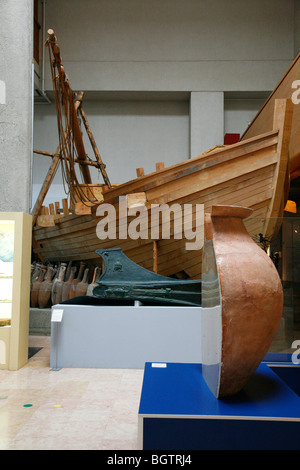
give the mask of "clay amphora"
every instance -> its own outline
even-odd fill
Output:
[[[72,271],[72,261],[70,261],[67,266],[66,272],[65,275],[65,282],[68,281]]]
[[[39,268],[38,274],[35,274],[35,277],[32,283],[30,300],[30,304],[32,308],[34,308],[38,307],[38,298],[39,290],[44,278],[46,272],[46,268]]]
[[[52,280],[55,271],[50,265],[48,268],[43,282],[41,283],[38,295],[38,304],[41,309],[52,306],[51,305],[51,293],[53,281]]]
[[[95,267],[93,277],[92,283],[88,285],[87,291],[86,295],[89,296],[93,296],[93,289],[98,285],[97,282],[96,282],[101,272],[101,268],[99,267]]]
[[[241,390],[255,371],[268,351],[281,319],[283,304],[283,292],[280,277],[271,259],[250,237],[242,220],[252,214],[252,209],[234,206],[213,206],[211,213],[205,215],[205,242],[203,251],[202,298],[202,373],[207,384],[216,397],[220,398],[235,394]]]
[[[72,284],[71,285],[69,297],[71,299],[75,297],[76,295],[76,287],[78,283],[82,280],[83,273],[85,265],[85,263],[81,262],[77,278],[73,280]]]
[[[85,296],[87,291],[88,285],[88,280],[89,268],[86,268],[84,272],[84,275],[82,281],[77,284],[75,292],[75,297],[80,296]]]
[[[37,263],[34,265],[33,266],[33,270],[31,274],[31,289],[34,282],[38,280],[39,275],[42,268],[45,268],[45,266],[41,264]]]
[[[32,277],[36,268],[36,266],[34,262],[32,265],[31,263],[31,280],[32,278]]]
[[[61,302],[62,298],[62,291],[64,283],[64,278],[66,269],[66,265],[62,264],[60,267],[58,277],[53,283],[52,292],[51,291],[52,304],[55,305]]]
[[[68,279],[64,284],[62,291],[62,302],[63,302],[69,299],[71,285],[75,277],[76,271],[77,271],[77,267],[75,266],[71,268],[71,272]]]

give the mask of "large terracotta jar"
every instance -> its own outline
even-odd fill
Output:
[[[38,298],[40,287],[44,279],[45,274],[46,272],[46,268],[42,267],[37,271],[36,272],[35,277],[32,283],[31,289],[30,300],[30,305],[33,309],[34,308],[38,307]]]
[[[66,268],[66,265],[62,263],[59,269],[58,277],[54,280],[52,288],[51,297],[53,306],[54,305],[59,304],[62,300],[62,292],[64,284],[64,280]]]
[[[84,271],[85,265],[85,263],[84,262],[80,262],[79,272],[78,273],[77,278],[76,278],[72,281],[69,294],[69,298],[71,299],[75,297],[76,295],[76,289],[77,285],[82,279]]]
[[[48,266],[43,282],[41,283],[38,295],[38,302],[39,308],[43,309],[44,308],[49,307],[51,303],[51,295],[53,280],[52,280],[55,273],[55,270],[50,266]]]
[[[68,278],[64,283],[62,291],[62,302],[67,301],[69,298],[71,286],[76,274],[77,268],[76,266],[75,266],[71,268],[71,270],[70,274]]]
[[[277,271],[271,259],[250,237],[242,220],[251,215],[252,209],[234,206],[213,206],[211,213],[205,215],[205,241],[203,253],[202,298],[203,315],[202,336],[202,373],[207,384],[216,397],[220,398],[235,394],[241,390],[262,361],[270,346],[281,319],[283,303],[283,294],[281,282]]]
[[[88,280],[89,268],[86,268],[84,272],[83,279],[77,284],[75,292],[75,296],[85,296],[87,292],[88,284]]]
[[[93,289],[98,285],[97,281],[99,277],[101,272],[101,268],[97,266],[94,270],[92,282],[88,285],[87,291],[86,295],[89,296],[93,296]]]
[[[37,281],[41,271],[41,269],[46,269],[44,265],[37,263],[33,265],[32,266],[31,279],[30,288],[32,289],[33,284]]]

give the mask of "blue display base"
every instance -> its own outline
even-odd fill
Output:
[[[215,398],[207,386],[201,374],[201,364],[186,364],[172,363],[162,364],[146,363],[139,412],[139,447],[145,450],[169,450],[254,449],[300,449],[300,398],[291,384],[299,384],[299,367],[288,363],[280,364],[262,362],[243,390],[235,396],[222,400]],[[289,376],[290,387],[280,375]]]

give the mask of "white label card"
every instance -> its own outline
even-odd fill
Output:
[[[55,309],[54,311],[53,309],[51,320],[53,322],[61,322],[62,320],[64,310],[62,309]]]
[[[167,366],[167,364],[165,363],[152,363],[152,367],[157,368],[166,368]]]

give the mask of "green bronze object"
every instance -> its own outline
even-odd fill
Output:
[[[124,254],[120,248],[95,251],[101,256],[104,262],[104,270],[97,282],[98,285],[93,289],[93,296],[100,299],[113,300],[134,300],[144,302],[153,302],[159,304],[198,306],[201,305],[201,280],[182,280],[163,276],[152,272],[138,265],[132,261]]]

